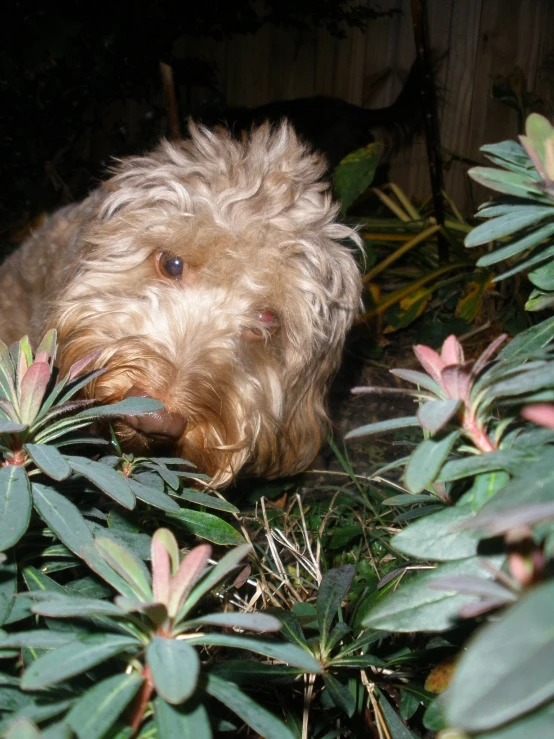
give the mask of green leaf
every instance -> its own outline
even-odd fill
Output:
[[[376,690],[376,695],[388,728],[390,732],[392,739],[417,739],[416,735],[408,729],[389,703],[380,690]]]
[[[479,258],[476,264],[479,267],[485,267],[513,257],[518,254],[534,247],[547,239],[554,234],[554,223],[549,223],[539,229],[535,230],[521,238],[495,250]]]
[[[136,694],[143,682],[143,678],[135,673],[130,674],[117,674],[101,681],[88,690],[74,705],[67,715],[66,720],[80,739],[102,739]]]
[[[540,202],[549,203],[549,200],[540,187],[536,180],[525,174],[515,173],[487,167],[475,167],[468,171],[469,176],[477,182],[487,188],[506,194],[522,198]]]
[[[535,176],[538,180],[540,178],[524,148],[518,142],[511,140],[507,140],[499,143],[483,145],[479,150],[484,153],[486,157],[495,163],[507,168],[516,167],[520,170],[529,173],[529,176]]]
[[[363,622],[363,626],[395,632],[430,631],[445,631],[457,624],[459,611],[463,606],[476,600],[474,596],[448,591],[434,590],[428,585],[438,578],[461,575],[476,575],[492,579],[492,575],[482,564],[484,559],[498,568],[502,562],[502,558],[480,558],[474,557],[444,564],[430,571],[423,571],[406,584],[402,583],[395,591],[391,591],[370,610]]]
[[[26,472],[21,466],[10,465],[0,468],[0,551],[8,549],[17,543],[28,527],[31,515],[32,503],[29,481]]]
[[[200,661],[196,649],[183,640],[169,639],[154,636],[147,649],[146,658],[151,669],[153,682],[159,695],[167,702],[173,704],[180,704],[189,699],[195,692],[200,672]]]
[[[327,640],[334,620],[337,616],[340,607],[348,592],[355,573],[355,566],[351,565],[344,565],[332,569],[327,572],[323,578],[318,591],[317,600],[317,612],[322,648],[322,652],[325,653]]]
[[[544,291],[554,291],[554,263],[550,261],[546,263],[528,273],[528,277],[532,284]]]
[[[142,648],[141,643],[136,639],[130,637],[110,634],[90,634],[73,641],[66,645],[42,655],[29,666],[22,677],[21,686],[23,690],[37,690],[49,687],[76,675],[80,674],[120,653],[130,650],[136,652]]]
[[[554,293],[544,293],[537,289],[534,289],[523,307],[529,312],[540,311],[552,308],[554,305]]]
[[[481,629],[469,643],[457,668],[445,699],[446,718],[449,724],[474,732],[492,729],[519,717],[554,697],[554,672],[552,668],[554,657],[554,633],[552,627],[552,613],[554,609],[554,583],[550,582],[535,589],[510,608],[496,621]]]
[[[420,519],[409,525],[392,539],[392,544],[395,549],[409,556],[431,561],[447,561],[464,559],[476,555],[479,539],[483,537],[476,531],[459,530],[458,525],[474,517],[471,505],[458,505],[454,507],[448,507],[441,511]]]
[[[249,659],[226,659],[210,666],[210,673],[229,681],[239,685],[245,684],[256,685],[284,680],[292,683],[298,676],[302,674],[302,670],[270,662],[263,663]]]
[[[508,214],[494,218],[485,223],[481,224],[472,230],[467,236],[464,243],[466,247],[471,247],[487,243],[487,242],[507,236],[519,230],[535,224],[544,218],[554,216],[554,206],[543,206],[530,205],[526,206],[514,206]]]
[[[151,398],[139,397],[130,397],[113,404],[86,409],[77,414],[75,418],[82,419],[94,419],[102,417],[112,417],[134,415],[140,415],[153,412],[160,410],[164,407],[162,403]]]
[[[411,456],[404,475],[405,484],[412,493],[419,493],[430,486],[434,481],[448,456],[455,442],[459,438],[460,432],[454,431],[438,442],[428,438],[420,443]]]
[[[282,625],[281,633],[290,641],[305,649],[309,649],[302,627],[298,618],[293,612],[280,609],[277,609],[273,611],[278,617]]]
[[[418,387],[426,389],[440,397],[443,391],[438,383],[425,373],[419,371],[406,369],[393,369],[389,372],[395,376],[417,385]]]
[[[514,376],[509,377],[490,384],[487,389],[487,394],[496,398],[503,397],[521,396],[526,393],[531,393],[546,388],[551,389],[554,378],[553,363],[545,363],[543,366],[521,372]]]
[[[152,487],[149,487],[129,477],[127,482],[136,498],[154,507],[170,512],[178,513],[181,509],[178,503],[176,502],[166,494]]]
[[[29,337],[26,335],[21,338],[17,344],[9,348],[13,351],[17,345],[19,352],[19,357],[24,357],[24,361],[22,364],[22,366],[30,367],[33,361],[33,354],[31,346],[29,341]]]
[[[73,739],[73,731],[63,718],[61,721],[50,723],[47,728],[43,729],[42,734],[42,739]],[[119,736],[113,739],[124,739],[123,737]],[[125,739],[131,739],[130,737],[126,737]]]
[[[467,492],[464,497],[471,501],[471,507],[474,512],[477,511],[500,490],[506,486],[510,481],[510,477],[507,472],[500,470],[494,472],[486,473],[475,476],[472,487]]]
[[[257,612],[224,612],[204,615],[187,622],[187,626],[206,625],[216,625],[231,629],[236,628],[258,632],[268,632],[279,631],[282,625],[280,620],[274,616],[269,614]]]
[[[528,269],[548,259],[554,258],[554,246],[550,246],[542,249],[533,256],[518,263],[510,269],[494,277],[493,282],[494,283],[504,280],[520,272]]]
[[[87,373],[76,379],[70,381],[68,376],[59,381],[43,403],[40,411],[37,417],[36,421],[44,421],[46,415],[51,416],[48,412],[56,402],[56,407],[52,412],[55,416],[57,410],[69,404],[68,401],[83,387],[97,377],[105,373],[106,369],[98,369]],[[91,362],[91,355],[82,360],[84,366]]]
[[[342,667],[354,667],[364,669],[366,669],[371,666],[380,667],[385,667],[386,663],[383,659],[371,654],[357,656],[337,657],[330,659],[327,665],[339,668]]]
[[[397,429],[411,427],[420,425],[416,416],[411,416],[409,417],[403,417],[370,424],[360,427],[349,432],[344,437],[344,439],[348,439],[396,430]]]
[[[73,552],[78,555],[85,544],[92,543],[92,537],[85,521],[77,507],[64,496],[60,494],[53,489],[37,483],[33,483],[32,487],[33,503],[40,516],[61,541]]]
[[[447,400],[434,400],[426,402],[418,408],[417,418],[422,428],[434,434],[441,430],[453,417],[463,402],[458,399],[449,399]]]
[[[263,655],[298,668],[306,672],[321,674],[322,670],[321,666],[309,652],[293,644],[228,634],[207,633],[205,634],[195,634],[187,638],[187,643],[191,645],[195,644],[221,646],[242,649]]]
[[[382,501],[382,505],[393,506],[404,506],[422,503],[433,504],[438,502],[438,498],[436,496],[429,494],[421,494],[419,495],[408,493],[393,496]]]
[[[55,581],[43,572],[31,566],[23,568],[23,576],[27,586],[30,591],[37,589],[41,591],[54,593],[67,594],[67,590],[61,585]]]
[[[236,545],[244,543],[244,539],[240,533],[228,523],[213,514],[187,509],[181,509],[179,513],[172,513],[168,514],[168,518],[179,524],[192,533],[201,538],[216,544],[225,545]]]
[[[337,527],[333,532],[330,539],[327,544],[328,548],[332,550],[342,549],[353,540],[358,541],[362,535],[363,529],[361,524],[350,525]]]
[[[552,464],[552,452],[550,447],[546,447],[542,458],[534,464],[523,467],[510,483],[503,488],[500,494],[496,495],[482,507],[478,514],[470,522],[476,527],[485,526],[490,518],[493,522],[497,515],[512,508],[525,506],[530,504],[551,503],[554,499],[554,468]]]
[[[162,465],[154,464],[148,462],[144,462],[143,466],[149,469],[153,470],[166,482],[168,486],[174,490],[176,490],[179,488],[180,482],[178,475],[176,473]]]
[[[75,640],[77,636],[76,632],[60,631],[56,631],[44,629],[35,629],[31,631],[16,632],[0,638],[0,646],[3,648],[15,648],[20,649],[25,648],[54,649],[65,645]]]
[[[205,686],[206,692],[228,707],[256,732],[266,739],[294,739],[294,736],[285,724],[252,700],[235,685],[212,674],[208,674]]]
[[[96,616],[112,616],[121,617],[122,613],[120,609],[108,601],[71,595],[63,596],[59,595],[52,600],[40,601],[31,607],[31,612],[47,617],[69,617],[80,618]]]
[[[114,571],[124,578],[131,587],[135,596],[144,602],[153,602],[153,595],[151,587],[151,577],[150,573],[144,564],[131,550],[116,542],[105,537],[97,537],[94,543],[98,552]]]
[[[15,719],[9,724],[5,735],[5,739],[42,739],[42,734],[34,724],[30,720],[25,717],[21,717]]]
[[[37,467],[48,476],[57,481],[62,481],[71,475],[71,469],[67,462],[57,449],[53,446],[44,444],[30,444],[25,444],[24,448],[27,452]]]
[[[209,495],[186,489],[179,492],[179,498],[196,504],[204,507],[223,511],[231,513],[238,513],[240,512],[238,508],[227,501],[213,495]]]
[[[527,118],[525,124],[525,136],[520,136],[520,140],[528,155],[537,169],[544,175],[541,169],[548,168],[547,157],[547,141],[553,137],[553,130],[551,125],[545,117],[537,113],[531,113]]]
[[[546,705],[507,724],[494,730],[476,734],[474,739],[521,739],[526,736],[530,739],[552,739],[552,731],[554,724],[554,703],[551,702]]]
[[[154,702],[154,712],[158,734],[156,739],[204,739],[211,739],[212,735],[209,718],[205,707],[195,701],[189,701],[184,705],[178,707],[170,705],[159,696]]]
[[[57,333],[56,329],[49,329],[45,334],[43,338],[42,338],[36,351],[36,357],[43,353],[46,353],[50,359],[54,360],[56,355],[57,341]]]
[[[150,555],[151,538],[146,533],[134,533],[118,527],[111,527],[114,517],[111,511],[108,518],[110,527],[106,528],[90,521],[87,522],[90,530],[94,537],[103,537],[131,550],[143,562],[149,559]]]
[[[209,592],[221,581],[229,574],[236,569],[252,548],[250,544],[245,543],[236,547],[232,550],[226,553],[208,575],[202,578],[189,595],[180,610],[176,620],[177,622],[182,620],[186,614],[191,611],[201,598]]]
[[[416,713],[421,703],[419,697],[406,690],[402,690],[399,705],[399,711],[402,718],[407,721]]]
[[[14,562],[0,562],[0,626],[2,626],[10,616],[14,602],[15,595],[17,591],[17,567]]]
[[[80,474],[95,485],[121,505],[128,509],[133,509],[136,504],[135,497],[126,479],[118,472],[103,464],[81,457],[64,455],[66,460],[74,472]]]
[[[380,144],[372,143],[347,155],[334,170],[333,177],[335,192],[341,202],[341,210],[344,214],[353,202],[366,191],[372,183],[379,160],[380,152]]]
[[[354,697],[347,686],[338,681],[329,671],[323,675],[323,680],[331,700],[334,705],[342,710],[348,717],[352,717],[356,708],[356,703]]]
[[[137,595],[133,587],[111,567],[101,555],[95,546],[94,542],[90,542],[82,547],[80,554],[82,558],[93,571],[109,584],[123,596],[132,600],[137,600]]]
[[[21,424],[5,420],[0,418],[0,434],[11,434],[18,433],[24,431],[29,427],[25,424]]]
[[[532,458],[529,453],[518,453],[514,450],[501,450],[498,451],[456,459],[446,462],[442,468],[437,478],[438,481],[443,482],[453,481],[480,474],[503,470],[514,473],[524,464],[532,460]]]
[[[443,698],[443,694],[441,694],[430,703],[425,712],[423,718],[423,723],[426,728],[434,732],[447,728],[444,717],[444,711],[442,703]]]

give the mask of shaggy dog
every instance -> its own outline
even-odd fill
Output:
[[[313,460],[327,432],[326,389],[340,362],[344,340],[358,306],[362,284],[352,252],[341,241],[360,242],[353,230],[336,222],[337,210],[321,177],[326,164],[299,142],[290,125],[263,125],[238,142],[224,129],[214,131],[191,125],[191,138],[176,144],[164,142],[149,155],[121,160],[110,179],[84,201],[58,211],[0,267],[0,338],[9,343],[28,333],[35,343],[48,328],[56,327],[60,344],[58,360],[62,375],[77,360],[98,351],[93,366],[107,369],[86,388],[86,395],[107,404],[131,396],[150,396],[164,403],[164,411],[119,419],[115,427],[125,449],[138,453],[161,452],[185,456],[218,485],[227,483],[243,468],[251,474],[272,477],[300,472]]]

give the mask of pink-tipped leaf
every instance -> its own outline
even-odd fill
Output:
[[[157,603],[162,603],[167,605],[169,601],[170,589],[171,568],[170,557],[168,552],[162,541],[154,536],[152,539],[151,551],[152,563],[152,582],[154,601]]]
[[[440,385],[441,381],[440,374],[445,365],[444,362],[438,353],[430,347],[423,345],[417,345],[412,348],[418,360],[428,374]]]
[[[194,585],[205,571],[212,551],[211,546],[207,544],[203,544],[196,547],[184,558],[180,565],[178,572],[171,580],[170,586],[171,590],[168,605],[168,613],[171,618],[175,617],[184,601]]]
[[[453,334],[448,336],[446,340],[443,343],[441,351],[441,358],[445,366],[460,364],[464,362],[464,355],[462,347],[456,336]]]
[[[44,362],[34,362],[28,369],[22,379],[20,385],[20,414],[22,422],[31,424],[39,412],[44,398],[51,375],[51,369],[48,363]]]
[[[166,528],[161,528],[156,530],[152,538],[152,541],[156,540],[162,543],[168,553],[170,562],[170,574],[175,575],[179,569],[180,561],[180,556],[179,549],[176,538],[170,530]]]
[[[546,403],[538,403],[525,406],[520,413],[524,419],[550,429],[554,429],[554,405]]]

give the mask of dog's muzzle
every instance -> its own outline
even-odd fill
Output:
[[[160,410],[137,416],[125,416],[125,421],[133,428],[146,436],[153,441],[170,443],[178,440],[185,433],[187,426],[187,418],[180,413],[172,412],[162,408]],[[150,397],[148,393],[134,386],[125,394],[125,398],[132,397]]]

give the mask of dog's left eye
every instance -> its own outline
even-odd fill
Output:
[[[160,276],[174,280],[179,280],[182,278],[184,270],[184,261],[179,257],[165,252],[161,252],[156,259],[157,270]]]
[[[268,336],[275,332],[279,325],[278,317],[271,311],[261,311],[255,315],[252,324],[243,329],[243,335],[246,340],[259,340]]]

